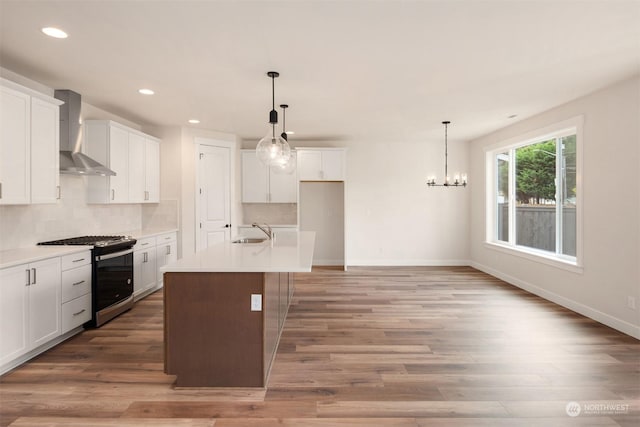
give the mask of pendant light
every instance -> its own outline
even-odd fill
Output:
[[[286,161],[290,155],[290,148],[286,140],[276,134],[275,126],[278,122],[277,112],[275,109],[275,78],[279,77],[279,73],[274,71],[270,71],[266,74],[272,79],[272,109],[269,115],[269,122],[271,125],[271,130],[266,136],[259,141],[256,147],[256,154],[259,160],[265,165],[270,166],[278,162]]]
[[[290,150],[289,156],[285,159],[281,159],[277,161],[273,164],[271,166],[272,171],[277,174],[291,174],[294,172],[296,165],[295,156],[293,150]],[[289,107],[288,104],[279,104],[282,109],[283,125],[281,136],[281,138],[288,142],[288,135],[286,132],[286,109]]]
[[[443,121],[442,123],[445,127],[445,167],[444,184],[436,184],[436,180],[434,176],[427,179],[427,185],[431,187],[433,186],[456,187],[460,186],[465,188],[467,184],[467,175],[465,174],[460,175],[455,173],[453,181],[452,183],[448,174],[448,132],[447,132],[450,121]]]

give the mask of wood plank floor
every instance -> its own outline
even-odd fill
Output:
[[[353,268],[349,272],[322,270],[296,275],[296,289],[267,389],[179,390],[172,388],[173,377],[163,375],[162,330],[162,292],[156,293],[137,304],[134,309],[97,330],[86,331],[0,378],[0,426],[239,426],[309,426],[313,427],[398,426],[640,426],[640,342],[630,337],[518,289],[468,267],[442,268]],[[566,409],[569,402],[577,402],[582,413],[570,418]]]

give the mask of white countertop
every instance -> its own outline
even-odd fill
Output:
[[[30,247],[12,249],[0,251],[0,269],[37,261],[49,258],[81,252],[87,250],[91,250],[94,246],[39,246],[35,245]],[[114,235],[129,235],[137,239],[159,235],[170,232],[176,232],[177,228],[155,229],[132,230],[127,232],[113,233],[107,233]]]
[[[0,269],[37,261],[49,258],[57,257],[93,249],[92,246],[34,246],[32,247],[22,248],[0,251]]]
[[[114,233],[114,234],[131,236],[136,239],[140,239],[160,235],[166,233],[172,232],[176,232],[179,230],[176,228],[157,228],[153,229],[130,230],[125,232],[119,233]]]
[[[233,243],[229,241],[217,244],[205,250],[183,258],[159,269],[163,272],[307,272],[311,271],[315,238],[315,232],[280,232],[273,241],[267,241],[260,243]]]

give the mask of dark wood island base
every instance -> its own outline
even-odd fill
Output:
[[[164,321],[165,373],[176,376],[175,387],[265,387],[293,291],[293,273],[209,272],[165,272],[164,277]],[[262,295],[262,311],[252,311],[251,297],[257,294]]]

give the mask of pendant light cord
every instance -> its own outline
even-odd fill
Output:
[[[272,110],[275,110],[275,76],[272,76]]]
[[[446,184],[447,180],[448,174],[448,144],[447,140],[448,136],[447,127],[448,129],[448,123],[445,123],[445,174],[444,179]]]

